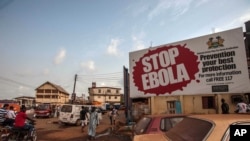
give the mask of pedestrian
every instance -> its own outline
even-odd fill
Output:
[[[110,121],[111,126],[112,124],[112,113],[113,109],[111,109],[108,113],[108,114]]]
[[[115,121],[117,117],[118,115],[119,117],[119,114],[117,110],[118,109],[113,108],[109,113],[110,123],[111,125],[115,125]]]
[[[5,121],[7,117],[7,109],[9,106],[9,104],[4,104],[2,108],[0,110],[0,124],[4,126],[5,126]]]
[[[59,117],[60,112],[61,108],[59,104],[57,107],[57,117]]]
[[[90,140],[95,139],[96,129],[96,128],[98,121],[98,115],[96,111],[96,107],[92,107],[91,110],[89,121],[88,132],[88,139]]]
[[[221,100],[222,104],[221,103],[222,114],[229,114],[229,105],[224,101],[226,100],[222,98]]]
[[[82,110],[80,112],[81,128],[81,131],[84,132],[84,127],[87,126],[87,112],[84,106],[82,106]]]
[[[7,112],[7,114],[5,122],[6,125],[13,126],[13,125],[15,121],[16,115],[14,109],[13,105],[12,107],[11,105],[9,109]]]
[[[248,107],[246,103],[245,104],[241,98],[239,101],[239,103],[237,103],[235,113],[247,113]]]

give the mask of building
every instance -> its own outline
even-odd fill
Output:
[[[244,41],[243,40],[242,28],[237,28],[231,30],[207,35],[195,38],[145,49],[133,52],[130,52],[130,67],[129,82],[123,83],[128,85],[124,89],[127,87],[127,94],[132,100],[131,108],[132,114],[135,118],[139,118],[142,114],[164,114],[162,113],[177,114],[181,113],[188,114],[217,114],[221,113],[221,99],[223,98],[229,105],[230,109],[229,113],[234,113],[236,106],[240,99],[249,104],[250,102],[250,91],[249,70],[250,66],[249,60],[246,62],[249,57],[249,52],[246,54]],[[193,51],[188,56],[188,53],[184,51],[187,48]],[[217,54],[232,53],[235,55],[220,55]],[[231,65],[230,68],[220,67],[223,65]],[[191,62],[191,56],[195,56]],[[225,61],[226,59],[231,59],[231,61]],[[204,59],[204,55],[209,58]]]
[[[17,97],[13,99],[19,103],[19,105],[25,105],[27,107],[34,107],[35,105],[35,97],[27,96],[19,96],[21,97]]]
[[[92,84],[92,87],[88,88],[89,94],[89,101],[91,102],[98,101],[96,102],[106,103],[110,105],[117,106],[115,105],[120,106],[121,102],[121,97],[122,95],[120,94],[121,88],[109,87],[96,87],[96,83],[94,81]]]
[[[43,103],[49,103],[55,105],[68,103],[69,101],[69,93],[60,86],[52,83],[48,81],[44,83],[37,88],[35,89],[36,93],[36,99],[35,97],[36,104]]]

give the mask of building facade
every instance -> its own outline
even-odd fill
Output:
[[[35,98],[36,104],[43,103],[49,103],[54,105],[58,105],[68,103],[69,101],[69,93],[60,86],[52,83],[48,81],[44,83],[37,88],[35,89],[36,93],[36,97]]]
[[[215,73],[220,71],[211,70],[210,74],[217,74],[214,76],[200,77],[202,73],[206,74],[206,71],[199,71],[199,79],[196,78],[195,84],[203,84],[201,85],[186,85],[188,91],[185,91],[181,88],[175,91],[169,91],[169,89],[174,87],[173,83],[168,83],[171,81],[162,81],[165,80],[170,80],[168,76],[171,76],[172,80],[179,83],[181,79],[174,78],[174,76],[180,75],[172,74],[165,75],[164,79],[160,79],[156,75],[160,74],[170,68],[172,73],[172,65],[165,66],[160,69],[158,68],[154,70],[147,66],[157,66],[157,61],[145,60],[161,53],[162,49],[170,45],[160,46],[153,50],[159,49],[157,53],[153,54],[146,54],[152,50],[148,49],[142,50],[130,55],[130,81],[124,84],[131,83],[123,89],[130,87],[126,95],[134,95],[131,97],[132,101],[131,107],[132,115],[133,116],[139,119],[141,115],[148,114],[161,114],[165,113],[172,114],[177,114],[181,113],[188,114],[221,114],[221,99],[224,99],[229,105],[229,113],[234,113],[236,106],[240,99],[243,99],[245,103],[250,104],[249,83],[250,65],[249,60],[250,56],[249,51],[249,45],[246,45],[247,53],[247,65],[244,51],[244,44],[241,39],[241,32],[239,29],[239,43],[232,42],[231,44],[237,44],[237,49],[241,50],[238,57],[233,56],[234,59],[233,64],[239,66],[244,66],[241,70],[241,78],[239,79],[239,75],[235,75],[231,74],[224,77],[220,77],[220,75]],[[190,44],[195,43],[203,43],[197,46],[199,48],[194,48],[194,51],[201,49],[202,44],[208,43],[207,39],[215,35],[211,34],[211,35],[200,37],[190,42]],[[206,51],[210,51],[211,47],[206,48],[204,45],[204,52],[206,55]],[[222,64],[221,61],[220,63],[210,64],[212,66],[218,66]],[[215,33],[222,36],[215,37],[228,37],[221,34],[222,33]],[[153,93],[152,97],[145,95],[148,93]],[[185,44],[189,44],[190,40],[185,40]],[[160,86],[152,82],[161,82]],[[226,46],[223,45],[223,50],[231,45]],[[144,82],[142,88],[139,82]],[[213,60],[219,62],[222,58],[218,59]],[[228,42],[236,37],[232,37],[232,39],[227,39]],[[183,44],[183,42],[173,43],[176,44]],[[198,68],[201,70],[205,67],[202,63],[203,67]],[[144,66],[140,64],[146,63],[148,64]],[[157,70],[161,70],[163,72],[155,72]],[[205,91],[204,87],[208,87],[207,91]],[[161,95],[165,93],[169,93],[169,95]],[[228,78],[238,78],[233,80],[231,79],[227,79]],[[229,72],[229,70],[222,70],[225,72]],[[193,63],[187,63],[188,65],[195,64]],[[191,45],[191,47],[195,47],[197,45]],[[224,86],[227,87],[227,89],[223,89]],[[221,52],[221,50],[217,50],[215,51]],[[248,64],[248,72],[246,67]],[[218,82],[217,78],[221,78]],[[241,62],[236,61],[241,59]],[[179,86],[175,85],[176,89]],[[139,62],[143,60],[146,62]],[[206,81],[199,81],[203,79]],[[194,70],[192,68],[188,70]],[[217,88],[223,88],[221,89],[215,89]],[[196,83],[197,82],[203,82],[201,83]],[[177,57],[182,57],[182,55]],[[223,62],[225,64],[229,64],[224,62]]]
[[[19,96],[21,97],[17,97],[13,99],[19,103],[19,105],[25,105],[27,107],[34,107],[35,105],[35,97],[25,96]]]
[[[122,96],[120,92],[121,90],[121,88],[109,87],[96,87],[96,83],[94,81],[92,84],[92,87],[88,88],[89,96],[89,101],[92,102],[97,101],[103,103],[107,103],[111,105],[120,105],[121,101],[121,96]]]

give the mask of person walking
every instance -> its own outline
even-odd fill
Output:
[[[88,139],[90,140],[95,139],[96,129],[98,122],[98,115],[96,111],[96,107],[92,107],[91,110],[89,121],[88,132]]]
[[[87,112],[84,106],[82,106],[82,110],[80,112],[81,128],[81,131],[84,132],[84,127],[87,126]]]
[[[117,116],[119,116],[118,110],[114,108],[110,111],[109,115],[110,119],[110,121],[111,125],[115,125],[115,123]]]
[[[222,98],[221,100],[222,104],[221,103],[222,114],[229,114],[229,105],[224,101],[226,100]]]

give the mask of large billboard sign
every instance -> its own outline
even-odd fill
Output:
[[[250,86],[247,62],[242,28],[239,28],[230,30],[182,41],[150,48],[129,53],[130,87],[130,97],[137,97],[162,96],[185,95],[204,94],[221,93],[219,94],[228,93],[243,93],[250,92]]]

